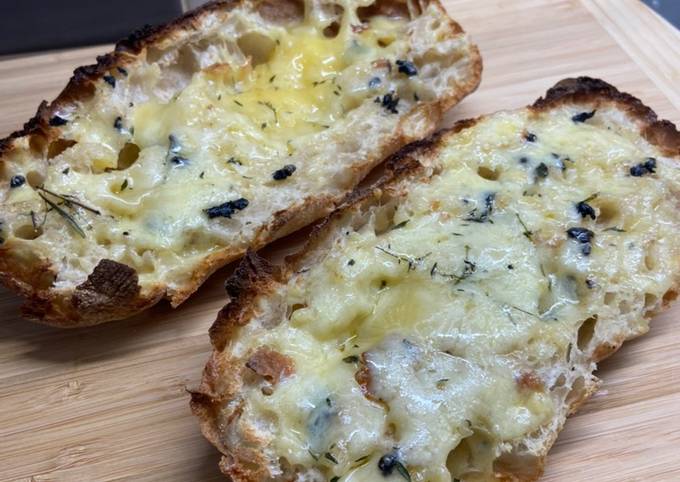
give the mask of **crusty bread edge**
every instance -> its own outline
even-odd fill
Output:
[[[229,476],[226,464],[227,457],[231,458],[230,470],[238,469],[237,461],[242,457],[249,457],[252,462],[261,462],[256,470],[244,468],[239,480],[257,482],[266,463],[260,453],[254,460],[252,450],[241,454],[238,447],[227,447],[222,443],[216,417],[222,402],[237,394],[230,390],[224,390],[224,376],[238,376],[238,368],[222,366],[221,355],[234,331],[247,323],[253,314],[256,299],[271,292],[277,283],[283,283],[294,273],[308,254],[323,243],[324,238],[330,234],[336,222],[346,213],[370,202],[376,190],[388,189],[409,178],[423,172],[424,168],[415,158],[436,155],[438,147],[447,137],[473,126],[489,115],[462,120],[449,128],[438,132],[426,139],[404,146],[386,161],[387,174],[372,186],[354,191],[347,196],[341,206],[315,226],[306,245],[298,252],[288,257],[283,266],[276,267],[250,251],[228,281],[230,300],[220,312],[210,330],[213,351],[205,367],[200,387],[191,393],[191,409],[198,418],[203,435],[222,452],[221,470]],[[638,125],[641,135],[668,156],[680,156],[680,133],[671,121],[659,120],[654,111],[632,95],[622,92],[604,81],[588,77],[567,78],[558,82],[528,108],[531,112],[538,113],[569,104],[586,105],[596,108],[606,105],[614,105],[623,111]],[[547,453],[563,427],[563,423],[546,441],[536,467],[531,475],[508,472],[496,472],[497,480],[521,482],[537,480],[543,473]],[[625,338],[607,341],[593,349],[591,361],[596,363],[614,354],[625,341],[642,333],[638,333]],[[567,411],[569,415],[576,412],[598,388],[598,384],[591,384],[571,400]],[[644,314],[649,318],[667,308],[680,292],[680,281],[670,288],[664,296],[660,308]]]
[[[0,161],[7,162],[6,158],[15,148],[15,140],[26,137],[31,141],[46,143],[59,136],[59,129],[49,125],[49,120],[63,108],[75,102],[89,99],[95,81],[99,80],[111,70],[120,67],[125,67],[135,60],[144,48],[153,46],[175,35],[181,30],[193,28],[202,16],[215,10],[231,9],[240,4],[238,0],[210,2],[168,23],[156,26],[146,25],[116,43],[113,51],[97,57],[95,64],[77,67],[65,87],[52,102],[43,101],[39,104],[36,114],[19,129],[0,141]],[[4,255],[5,247],[0,246],[0,283],[26,299],[21,314],[32,320],[60,327],[75,327],[91,325],[132,315],[157,303],[165,294],[161,286],[152,287],[145,296],[140,296],[139,289],[134,293],[129,293],[127,298],[114,300],[103,297],[103,306],[87,319],[72,306],[67,299],[51,290],[38,288],[41,278],[50,271],[50,264],[46,261],[20,276],[16,268]],[[130,275],[136,280],[136,272]],[[102,260],[105,265],[111,260]],[[102,266],[101,262],[93,272]]]
[[[111,298],[102,293],[92,296],[91,309],[84,311],[73,304],[73,292],[57,293],[50,289],[37,288],[43,275],[51,270],[47,260],[22,276],[2,252],[7,249],[0,245],[0,283],[26,299],[21,314],[34,321],[63,328],[84,327],[131,316],[154,305],[164,298],[168,298],[174,308],[185,301],[216,270],[243,256],[247,250],[225,248],[206,257],[191,274],[187,283],[174,291],[162,283],[147,287],[144,294],[139,290],[125,298]],[[169,23],[154,27],[146,26],[117,43],[113,51],[97,58],[97,64],[78,67],[62,92],[50,103],[43,101],[38,108],[36,115],[19,130],[0,140],[0,161],[14,149],[14,140],[28,136],[48,142],[60,134],[58,129],[49,125],[49,119],[65,106],[75,101],[88,98],[90,87],[112,69],[129,65],[144,48],[157,45],[183,30],[193,28],[204,14],[223,9],[231,10],[240,4],[241,0],[212,1]],[[470,44],[470,73],[468,81],[447,96],[433,102],[419,104],[400,120],[397,129],[398,135],[383,145],[379,156],[354,169],[353,186],[357,185],[385,156],[416,139],[404,132],[403,128],[411,118],[426,118],[430,121],[425,136],[434,131],[445,112],[475,90],[481,81],[482,61],[477,45]],[[331,212],[342,199],[342,195],[337,197],[313,197],[305,199],[296,205],[273,214],[269,223],[261,228],[248,249],[257,251],[271,242],[311,223]],[[449,24],[451,35],[465,34],[463,28],[449,16],[439,0],[427,0],[426,4],[435,5]],[[103,262],[111,266],[112,260],[102,260],[93,273],[100,269]]]

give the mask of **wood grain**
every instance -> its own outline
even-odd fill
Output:
[[[90,64],[94,63],[95,57],[111,49],[108,45],[71,50],[58,51],[47,54],[22,56],[0,61],[0,110],[3,114],[0,118],[0,135],[4,136],[9,133],[20,128],[28,119],[34,115],[39,104],[44,99],[49,100],[54,98],[62,89],[70,77],[72,72],[77,66]]]
[[[630,56],[668,98],[676,110],[680,110],[680,92],[676,87],[680,81],[680,72],[677,61],[680,56],[680,31],[674,28],[664,19],[641,2],[636,0],[583,0],[586,7],[597,20]],[[626,8],[618,8],[624,1]]]
[[[209,350],[207,330],[225,299],[222,284],[229,271],[229,267],[216,273],[191,300],[175,311],[163,304],[134,319],[88,329],[61,331],[29,323],[17,316],[20,299],[0,289],[0,480],[45,481],[160,480],[169,481],[201,481],[222,480],[217,469],[218,454],[202,438],[189,410],[185,388],[196,386]],[[584,74],[601,77],[643,99],[663,117],[680,122],[680,98],[673,88],[680,75],[679,33],[636,1],[550,0],[449,0],[446,7],[480,45],[485,64],[484,79],[478,92],[452,111],[446,121],[528,104],[562,77]],[[626,344],[618,354],[601,364],[602,389],[567,424],[549,458],[544,481],[680,481],[680,376],[680,331],[674,325],[680,315],[680,305],[653,320],[650,334]],[[40,100],[56,96],[75,66],[92,62],[94,56],[107,50],[106,46],[0,60],[0,136],[16,129],[33,114]],[[269,247],[266,254],[276,259],[295,248],[303,235]]]

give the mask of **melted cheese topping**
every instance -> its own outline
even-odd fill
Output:
[[[64,113],[63,140],[57,143],[48,169],[25,158],[15,160],[16,175],[33,174],[33,179],[19,188],[8,190],[3,204],[16,213],[3,221],[8,226],[3,237],[14,243],[30,243],[37,252],[55,253],[56,288],[69,288],[82,281],[102,257],[117,260],[137,269],[142,283],[159,281],[181,286],[196,265],[208,255],[228,245],[235,252],[245,248],[276,211],[287,208],[309,195],[336,195],[352,186],[347,167],[371,153],[358,141],[346,140],[357,134],[345,132],[364,117],[383,118],[370,138],[389,136],[399,117],[373,100],[396,90],[412,95],[399,103],[399,113],[406,113],[414,103],[412,93],[424,84],[391,66],[409,56],[408,18],[372,17],[357,30],[349,17],[322,16],[310,5],[303,23],[288,27],[262,26],[237,10],[231,14],[240,32],[224,31],[207,46],[194,45],[171,51],[156,62],[117,72],[97,85],[97,96],[73,113]],[[46,214],[36,184],[76,200],[101,212],[99,216],[48,193],[40,192],[72,216],[74,224],[52,210]],[[206,209],[245,198],[247,206],[210,218]],[[276,172],[290,165],[288,178],[277,178]],[[30,229],[32,211],[38,218],[39,230]],[[328,31],[334,21],[339,21],[337,34]],[[346,155],[341,145],[355,141]],[[327,152],[336,152],[337,159],[325,158]],[[432,94],[424,87],[422,97]]]
[[[576,335],[584,320],[598,316],[593,337],[602,339],[646,331],[644,312],[653,308],[672,285],[680,256],[679,221],[673,200],[680,184],[680,171],[675,160],[659,157],[649,144],[619,124],[616,112],[599,111],[585,124],[571,120],[577,110],[565,109],[538,115],[521,112],[497,114],[447,139],[435,162],[442,171],[427,182],[411,184],[396,208],[374,208],[370,220],[357,230],[344,228],[322,259],[296,275],[279,291],[288,308],[286,317],[275,320],[273,328],[245,327],[230,349],[235,356],[244,355],[265,344],[294,360],[295,375],[262,392],[259,385],[246,389],[244,417],[251,420],[267,419],[273,432],[269,449],[292,464],[308,467],[313,480],[365,481],[410,479],[416,481],[493,480],[495,459],[554,424],[564,411],[559,374],[568,373],[578,357],[594,349],[584,333]],[[655,156],[656,169],[631,177],[631,167],[648,161]],[[590,229],[591,240],[568,235],[570,228]],[[580,200],[592,208],[595,219],[578,211]],[[383,218],[394,215],[387,228]]]

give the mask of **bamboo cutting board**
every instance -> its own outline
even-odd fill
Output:
[[[230,271],[229,267],[216,273],[188,302],[175,311],[164,304],[132,319],[88,329],[62,331],[29,323],[18,317],[19,298],[0,288],[0,480],[46,481],[158,480],[169,481],[220,481],[217,452],[203,439],[188,407],[187,387],[196,387],[209,352],[207,330],[226,297],[221,284]],[[479,45],[486,64],[481,89],[448,115],[448,121],[528,104],[562,77],[586,74],[602,78],[645,100],[661,117],[680,122],[680,93],[672,88],[680,79],[680,33],[635,0],[450,0],[444,2],[454,18],[459,21]],[[614,357],[602,363],[598,375],[605,380],[601,390],[567,424],[550,455],[544,481],[680,481],[680,330],[673,325],[680,317],[680,304],[654,320],[650,334],[625,345]],[[75,66],[91,62],[106,46],[0,60],[0,136],[4,136],[30,117],[41,99],[55,97]],[[285,239],[266,251],[275,258],[295,248],[293,241]]]

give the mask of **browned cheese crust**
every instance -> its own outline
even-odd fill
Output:
[[[238,328],[250,322],[259,300],[271,294],[275,284],[284,283],[299,270],[303,260],[321,246],[342,218],[346,215],[367,205],[378,202],[384,194],[402,188],[408,181],[423,175],[425,169],[416,159],[425,159],[436,156],[439,147],[445,138],[477,124],[484,117],[462,120],[450,128],[439,132],[424,140],[405,146],[387,160],[388,173],[371,187],[351,193],[337,210],[317,224],[306,246],[298,253],[289,257],[283,267],[276,267],[250,252],[228,282],[230,300],[220,313],[210,331],[214,350],[205,368],[201,385],[192,395],[191,408],[200,421],[202,432],[222,453],[221,468],[225,475],[238,482],[255,482],[270,479],[264,455],[248,444],[226,443],[217,415],[224,402],[238,398],[238,389],[243,383],[243,360],[229,359],[224,353],[231,339],[237,336]],[[619,91],[604,81],[587,77],[563,79],[549,89],[544,97],[538,99],[529,109],[537,113],[568,104],[588,105],[594,109],[614,105],[626,113],[639,124],[639,133],[669,156],[680,157],[680,133],[671,122],[658,119],[654,112],[633,96]],[[533,458],[520,466],[516,462],[499,465],[495,478],[502,481],[534,481],[542,475],[546,456]],[[592,355],[592,362],[598,362],[614,353],[626,339],[621,338],[596,347]],[[572,414],[597,390],[596,384],[584,388],[569,401],[568,413]],[[518,385],[528,390],[539,389],[541,382],[532,372],[525,372],[517,381]],[[680,289],[676,284],[662,299],[662,309],[666,309],[677,296]],[[371,376],[360,370],[357,374],[357,381],[367,395]],[[546,451],[554,442],[560,430],[556,430],[547,443]],[[647,312],[644,316],[651,317],[656,312]]]

